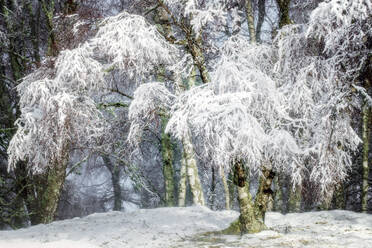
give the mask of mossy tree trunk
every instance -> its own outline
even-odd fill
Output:
[[[26,205],[29,211],[30,219],[32,225],[43,224],[51,223],[54,219],[55,213],[58,206],[60,195],[65,178],[66,174],[66,163],[57,166],[49,169],[44,173],[40,175],[34,175],[32,178],[32,182],[30,182],[30,178],[28,178],[29,186],[27,192]]]
[[[192,57],[195,65],[199,70],[201,79],[203,83],[209,83],[210,79],[205,60],[202,41],[202,33],[196,34],[191,26],[186,23],[188,23],[185,19],[178,21],[177,18],[170,12],[163,0],[158,0],[158,7],[156,9],[155,21],[158,25],[158,29],[165,39],[171,43],[176,44],[183,45]],[[194,149],[192,143],[191,137],[190,135],[182,140],[183,149],[183,153],[181,161],[181,172],[179,189],[178,206],[185,206],[186,200],[186,178],[189,183],[191,190],[194,204],[201,205],[205,205],[204,197],[198,173],[198,169],[195,157],[194,156]],[[182,30],[185,36],[184,40],[180,42],[177,42],[175,37],[172,36],[171,22],[172,23]],[[188,87],[194,87],[196,79],[195,75],[191,75]]]
[[[69,159],[69,154],[68,145],[65,145],[63,155],[60,159],[53,161],[50,166],[44,173],[33,175],[25,175],[23,185],[25,185],[26,189],[24,193],[24,197],[27,208],[29,212],[31,224],[33,225],[50,223],[54,220],[55,214],[59,203],[60,195],[66,176],[66,171]],[[25,163],[20,163],[20,168],[16,168],[22,172],[19,173],[25,173]]]
[[[333,194],[333,200],[332,198],[331,208],[334,209],[345,209],[346,205],[345,194],[345,187],[344,183],[340,183]]]
[[[65,180],[66,174],[67,161],[63,161],[61,164],[57,164],[54,168],[49,169],[47,177],[46,186],[44,191],[41,197],[41,204],[40,208],[38,212],[40,217],[40,223],[51,223],[54,219],[55,213],[57,209],[63,184]]]
[[[290,4],[291,0],[276,0],[277,4],[279,8],[279,28],[285,27],[284,26],[292,23],[289,12],[290,8]]]
[[[168,122],[169,118],[169,114],[164,112],[159,113],[161,121],[161,148],[163,167],[164,186],[165,192],[165,206],[172,207],[170,206],[175,206],[175,200],[176,198],[175,193],[174,170],[173,166],[174,150],[174,145],[169,134],[165,133],[166,126]],[[172,31],[168,16],[165,10],[161,8],[157,8],[154,16],[154,20],[160,33],[167,37],[171,35]],[[159,82],[166,82],[166,72],[164,66],[160,64],[157,74],[157,78]],[[183,201],[181,199],[181,206],[185,205],[185,196]],[[180,185],[180,190],[182,191],[184,187]],[[186,194],[186,189],[184,191]],[[183,196],[183,192],[181,193]]]
[[[178,205],[179,207],[183,207],[186,206],[186,199],[187,181],[187,165],[186,160],[183,152],[181,160],[180,177],[179,185],[178,190]]]
[[[273,192],[271,189],[271,187],[275,174],[271,169],[264,166],[263,165],[262,174],[259,183],[259,188],[255,198],[254,208],[256,212],[255,211],[256,218],[257,218],[264,223],[265,217],[269,203],[272,201],[273,197]]]
[[[371,189],[370,180],[371,164],[369,159],[370,153],[370,147],[372,135],[371,136],[372,116],[372,104],[369,97],[372,95],[372,55],[370,54],[366,61],[366,62],[360,73],[360,79],[363,83],[363,85],[366,90],[367,95],[363,98],[362,121],[362,140],[363,144],[362,157],[362,194],[362,211],[365,212],[369,210],[368,201],[368,195]],[[366,47],[372,50],[372,43],[370,39],[367,39],[365,42]],[[370,203],[372,200],[370,198]]]
[[[205,84],[210,82],[210,78],[208,70],[206,66],[205,58],[204,56],[203,49],[202,34],[200,34],[197,37],[191,27],[190,29],[186,29],[187,48],[190,53],[192,56],[195,64],[199,70],[202,82]]]
[[[163,163],[163,174],[164,178],[165,196],[165,205],[169,207],[174,206],[175,204],[175,189],[174,182],[173,159],[173,144],[170,135],[165,133],[165,129],[169,119],[164,113],[163,115],[161,115],[161,126],[162,131],[161,138],[161,147]]]
[[[56,35],[55,34],[53,20],[55,8],[55,0],[51,0],[45,1],[47,0],[41,0],[41,7],[43,11],[46,18],[46,23],[48,31],[48,48],[47,55],[52,56],[57,56],[59,51],[58,51]]]
[[[257,215],[258,209],[253,202],[252,197],[249,190],[249,185],[246,180],[247,178],[243,163],[243,162],[239,161],[235,162],[233,170],[234,172],[234,183],[237,187],[238,191],[238,200],[240,209],[239,224],[239,230],[242,234],[249,233],[254,233],[259,232],[266,229],[263,219]],[[263,203],[263,200],[259,201]]]

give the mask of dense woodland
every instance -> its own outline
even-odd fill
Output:
[[[231,225],[225,232],[258,232],[265,227],[264,220],[266,211],[296,212],[337,209],[372,212],[371,126],[372,86],[372,1],[365,0],[79,0],[0,0],[0,228],[16,228],[112,210],[124,211],[140,208],[204,205],[213,210],[232,209],[240,211],[239,221]]]

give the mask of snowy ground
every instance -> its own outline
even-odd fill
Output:
[[[198,247],[320,247],[326,248],[339,247],[349,247],[368,248],[372,247],[372,215],[363,214],[344,211],[332,211],[282,215],[278,213],[268,213],[266,223],[270,229],[259,234],[239,236],[223,236],[203,235],[203,232],[225,229],[239,214],[233,211],[225,211],[215,212],[203,207],[189,207],[185,208],[163,208],[147,210],[142,209],[131,213],[113,212],[101,214],[95,214],[82,218],[77,218],[70,220],[58,221],[48,225],[40,225],[15,231],[0,231],[0,248],[100,248],[163,247],[167,248]]]

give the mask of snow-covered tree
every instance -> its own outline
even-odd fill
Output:
[[[109,126],[105,121],[101,113],[97,108],[97,98],[100,94],[111,91],[112,87],[106,78],[111,71],[119,71],[128,81],[139,83],[151,74],[156,64],[171,64],[175,55],[175,50],[162,37],[153,26],[147,23],[143,17],[132,15],[124,12],[116,16],[104,19],[97,33],[94,37],[75,49],[63,51],[55,62],[55,68],[47,72],[39,71],[25,78],[18,88],[20,99],[21,117],[17,120],[18,130],[12,140],[8,150],[10,161],[10,168],[14,168],[18,161],[25,161],[32,172],[37,173],[49,173],[48,179],[52,180],[39,196],[41,205],[40,209],[44,216],[41,217],[41,222],[51,222],[58,202],[60,189],[63,183],[71,149],[82,147],[95,148],[102,143],[103,136],[107,141],[110,136]]]
[[[351,151],[355,150],[360,140],[351,127],[351,113],[355,107],[359,107],[359,103],[353,92],[357,86],[363,84],[360,80],[360,75],[370,53],[367,41],[371,34],[371,14],[371,3],[367,1],[328,1],[321,4],[312,12],[308,25],[294,25],[288,26],[282,30],[277,39],[278,53],[278,61],[275,69],[280,83],[286,95],[290,100],[292,108],[291,112],[292,116],[299,119],[298,125],[302,126],[296,134],[298,140],[302,140],[302,145],[306,150],[306,163],[309,169],[311,179],[319,185],[322,193],[332,193],[329,188],[336,182],[345,178],[346,173],[351,164]]]

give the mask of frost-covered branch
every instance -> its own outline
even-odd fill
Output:
[[[154,123],[162,115],[169,115],[169,113],[171,106],[174,101],[175,96],[165,87],[164,83],[154,82],[150,83],[144,84],[138,87],[134,94],[134,98],[130,105],[129,110],[129,119],[131,123],[130,131],[128,137],[129,142],[134,145],[139,145],[143,131],[150,125]]]
[[[20,96],[21,116],[16,123],[18,128],[16,133],[10,143],[8,151],[9,157],[9,168],[14,168],[19,160],[27,161],[33,167],[29,168],[35,172],[43,171],[46,167],[61,166],[57,163],[66,159],[69,155],[69,149],[74,143],[83,144],[98,144],[99,139],[103,133],[108,133],[104,130],[109,126],[101,119],[101,113],[96,109],[95,104],[91,99],[83,96],[75,96],[63,91],[59,91],[55,86],[55,82],[51,80],[34,81],[26,88],[20,87],[19,92]]]
[[[163,39],[154,26],[147,23],[143,17],[123,12],[116,16],[104,19],[95,37],[89,40],[77,48],[63,51],[57,59],[53,68],[42,69],[26,77],[18,87],[20,98],[21,117],[17,121],[18,131],[12,140],[8,150],[10,158],[9,166],[13,169],[19,159],[27,161],[34,171],[40,172],[47,167],[57,166],[59,160],[66,160],[70,149],[76,144],[84,144],[99,145],[99,139],[110,136],[109,126],[98,109],[95,99],[110,88],[106,76],[114,70],[119,71],[124,78],[135,83],[139,83],[151,76],[157,64],[168,65],[173,64],[177,55],[177,50]]]

